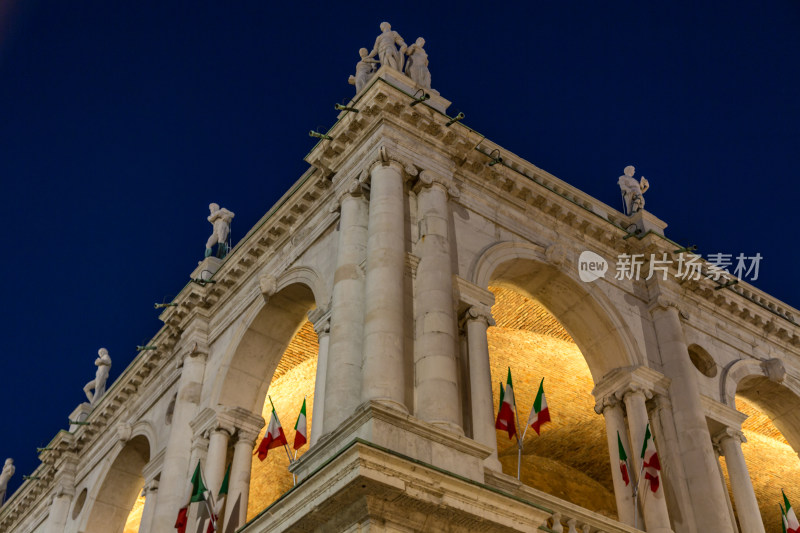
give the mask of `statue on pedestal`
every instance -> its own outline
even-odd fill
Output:
[[[384,22],[379,26],[382,32],[377,38],[373,49],[367,57],[373,58],[377,53],[381,66],[388,66],[400,72],[403,72],[403,55],[407,48],[405,43],[401,36],[395,31],[391,31],[391,26],[388,22]],[[398,51],[395,45],[400,45],[400,50]]]
[[[368,83],[373,74],[376,70],[375,66],[379,61],[368,57],[368,52],[366,48],[360,48],[359,53],[361,60],[357,63],[355,76],[350,76],[348,80],[350,84],[355,85],[357,94]]]
[[[109,375],[112,362],[108,352],[105,348],[101,348],[98,352],[98,357],[94,363],[97,367],[95,379],[91,381],[84,386],[83,390],[86,395],[90,405],[94,406],[99,400],[105,392],[107,379]],[[93,393],[88,392],[93,389]]]
[[[638,182],[634,177],[635,171],[635,167],[630,165],[625,167],[623,175],[619,177],[618,181],[622,194],[626,215],[631,215],[643,209],[645,204],[643,195],[649,188],[649,182],[642,176]]]
[[[431,89],[431,76],[428,67],[428,58],[427,54],[423,48],[425,41],[421,36],[416,41],[416,42],[406,49],[405,53],[408,57],[405,68],[405,74],[413,80],[417,84],[426,89]]]
[[[211,257],[213,245],[218,244],[216,256],[221,259],[225,257],[229,251],[227,241],[230,231],[230,224],[235,215],[234,213],[224,208],[220,208],[216,203],[209,204],[210,214],[208,220],[213,226],[213,231],[206,244],[205,257]]]
[[[7,458],[0,474],[0,506],[4,502],[7,486],[10,479],[15,472],[15,468],[13,464],[13,458]]]

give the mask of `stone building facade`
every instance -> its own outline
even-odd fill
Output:
[[[509,531],[701,533],[764,532],[765,528],[741,446],[744,416],[736,407],[736,395],[755,402],[794,450],[800,450],[800,333],[797,311],[743,282],[724,287],[707,276],[679,283],[672,266],[667,278],[617,279],[611,273],[593,282],[580,281],[578,256],[587,249],[612,263],[622,254],[675,258],[681,247],[664,236],[665,223],[643,210],[628,217],[509,152],[446,114],[449,102],[435,92],[420,102],[421,87],[391,67],[381,67],[338,120],[306,158],[311,167],[224,259],[206,258],[161,318],[164,326],[79,424],[57,434],[41,455],[41,465],[0,510],[0,532],[122,532],[138,497],[144,496],[138,532],[172,532],[177,512],[185,502],[187,481],[200,461],[209,490],[218,492],[228,463],[232,472],[222,530],[250,533],[272,531]],[[596,420],[604,420],[615,513],[602,513],[532,487],[504,471],[494,424],[496,409],[489,341],[496,295],[505,290],[521,295],[554,321],[548,334],[574,343],[588,366]],[[264,405],[274,376],[288,375],[290,342],[309,337],[316,349],[310,446],[290,468],[297,481],[265,509],[248,509],[254,477],[253,451],[264,430]],[[638,449],[650,424],[662,463],[660,488],[635,502],[616,465],[619,434],[630,454],[634,476],[641,468]],[[197,506],[193,507],[189,531],[204,530]]]

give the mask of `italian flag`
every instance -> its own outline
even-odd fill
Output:
[[[785,512],[783,506],[779,504],[779,505],[781,512],[781,517],[782,533],[787,533],[787,520]]]
[[[790,504],[788,499],[782,489],[785,508],[785,525],[787,533],[800,533],[800,524],[793,509]]]
[[[509,439],[513,438],[516,434],[516,408],[510,369],[509,367],[507,381],[504,394],[501,388],[501,403],[497,418],[495,425],[496,429],[507,431]]]
[[[204,484],[199,460],[194,473],[187,485],[186,494],[186,504],[180,509],[174,526],[178,531],[178,533],[186,533],[188,518],[188,510],[191,503],[205,501],[207,490]]]
[[[528,421],[528,425],[534,429],[538,436],[540,433],[540,427],[545,423],[551,421],[548,408],[543,389],[543,377],[530,414]]]
[[[257,450],[258,457],[262,462],[267,456],[268,450],[280,446],[288,444],[282,427],[273,406],[268,429]]]
[[[618,431],[618,443],[619,463],[619,467],[621,472],[622,478],[627,487],[630,483],[630,479],[627,460],[628,458],[621,440],[621,438]]]
[[[295,430],[295,437],[293,445],[293,449],[297,450],[307,442],[307,429],[306,406],[306,399],[304,398],[303,404],[294,428]]]
[[[213,505],[213,509],[206,533],[213,533],[218,530],[219,522],[219,518],[222,514],[228,490],[231,466],[230,464],[229,464],[220,489],[216,503]]]
[[[641,454],[645,479],[649,480],[650,484],[650,488],[653,493],[657,492],[660,483],[659,472],[661,467],[648,422],[646,427],[646,431]]]

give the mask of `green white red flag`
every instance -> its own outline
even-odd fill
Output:
[[[516,426],[516,408],[511,373],[509,367],[507,381],[504,393],[501,392],[501,403],[497,418],[495,425],[496,429],[507,431],[509,439],[513,438],[517,433]]]
[[[179,533],[185,533],[188,522],[188,510],[191,503],[205,501],[207,490],[202,478],[200,463],[199,460],[193,475],[187,484],[186,491],[185,505],[180,509],[176,520],[175,527]]]
[[[630,478],[627,459],[628,459],[618,431],[617,435],[618,439],[619,467],[621,472],[622,478],[627,487],[630,483]]]
[[[211,515],[206,533],[213,533],[219,530],[219,519],[222,514],[228,492],[231,464],[229,464],[227,469],[220,489],[218,493],[218,497],[212,508]]]
[[[540,429],[543,424],[551,421],[548,407],[543,389],[543,378],[542,378],[528,421],[528,425],[534,429],[539,436],[540,432]]]
[[[782,533],[787,533],[787,521],[785,513],[783,506],[779,504],[779,505],[781,512],[781,517]]]
[[[275,411],[274,407],[273,407],[268,428],[257,450],[258,457],[262,462],[267,456],[268,450],[280,446],[284,446],[288,444],[282,427]]]
[[[646,427],[646,431],[641,454],[644,474],[644,478],[650,482],[650,488],[653,493],[657,492],[660,482],[659,472],[661,467],[648,422]]]
[[[295,437],[293,445],[293,449],[297,450],[307,442],[307,429],[306,406],[306,399],[304,398],[303,404],[294,428],[295,430]]]
[[[783,500],[784,499],[785,511],[786,533],[800,533],[800,524],[794,511],[788,499],[782,489]]]

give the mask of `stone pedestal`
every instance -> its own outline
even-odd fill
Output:
[[[77,407],[73,411],[69,416],[70,423],[69,428],[69,432],[73,432],[77,430],[80,426],[80,424],[74,424],[71,422],[82,422],[86,421],[93,408],[88,402],[84,402]]]
[[[224,261],[225,260],[210,256],[201,261],[192,273],[191,276],[192,279],[198,279],[206,281],[210,280],[213,275],[217,271]]]

